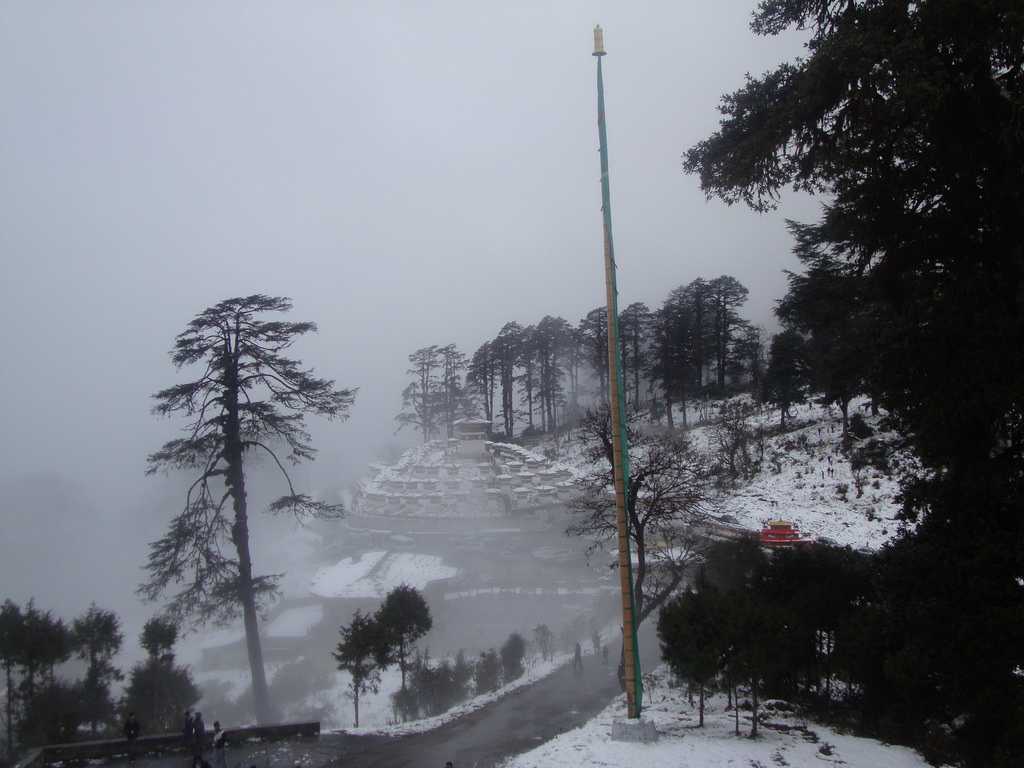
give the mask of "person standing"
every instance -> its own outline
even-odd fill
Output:
[[[193,724],[193,764],[194,768],[198,768],[202,765],[205,736],[205,723],[203,722],[201,713],[197,711],[194,715],[192,722]]]
[[[226,757],[226,745],[225,732],[221,727],[220,721],[214,721],[214,731],[212,743],[214,756],[213,763],[213,768],[227,768]]]
[[[134,712],[130,712],[125,722],[123,729],[124,736],[127,742],[128,760],[130,765],[134,765],[136,758],[136,744],[141,728]]]
[[[194,728],[191,710],[186,708],[184,723],[182,731],[183,739],[186,748],[191,748],[192,743],[194,740]]]
[[[582,672],[583,665],[582,658],[582,649],[580,644],[578,641],[575,645],[573,664],[573,670],[576,672]]]

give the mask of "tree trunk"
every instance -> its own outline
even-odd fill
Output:
[[[738,693],[734,684],[731,688],[734,705],[734,717],[735,735],[740,736],[739,721],[739,710]]]
[[[353,693],[354,711],[354,727],[359,728],[359,695],[358,688],[355,688]]]
[[[699,727],[704,727],[704,711],[705,693],[705,689],[703,683],[701,683],[699,689]]]
[[[407,661],[404,638],[399,641],[399,663],[401,675],[401,689],[404,693],[406,689],[406,675]]]
[[[532,371],[528,369],[527,374],[528,378],[526,384],[528,407],[528,425],[532,432],[534,426],[534,411],[533,396],[532,375]]]
[[[640,386],[640,369],[639,346],[639,334],[634,327],[633,342],[633,367],[634,389],[634,403],[635,409],[639,409],[641,403]]]
[[[258,723],[267,725],[271,720],[268,689],[262,655],[261,640],[259,635],[257,610],[253,584],[251,559],[248,540],[248,531],[243,500],[241,516],[236,515],[236,521],[232,528],[232,532],[239,555],[239,589],[242,605],[247,649],[251,672],[255,713]]]
[[[752,722],[751,737],[754,738],[758,736],[758,683],[757,678],[755,675],[751,680],[752,702],[752,711],[753,715]]]
[[[13,705],[14,691],[12,673],[12,664],[10,660],[5,660],[6,690],[6,727],[7,749],[9,759],[12,764],[15,756],[13,734]]]
[[[255,714],[259,724],[267,724],[271,721],[268,690],[263,661],[252,569],[247,518],[247,507],[243,461],[243,446],[241,440],[238,410],[238,387],[237,356],[232,355],[232,362],[226,366],[225,383],[226,419],[224,425],[226,471],[225,484],[231,495],[235,517],[231,534],[238,556],[239,564],[238,589],[240,601],[242,605],[247,649],[251,673]]]
[[[670,394],[666,390],[665,397],[665,407],[667,418],[667,423],[669,430],[674,430],[674,422],[672,410],[673,402]]]

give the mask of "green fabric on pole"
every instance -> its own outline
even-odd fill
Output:
[[[628,503],[630,467],[625,400],[621,395],[624,390],[624,382],[619,327],[616,270],[612,233],[609,174],[602,65],[602,56],[597,56],[598,111],[603,219],[612,266],[611,272],[612,298],[609,310],[609,321],[613,325],[615,338],[614,351],[616,358],[616,383],[620,396],[618,400],[619,419],[621,428],[615,438],[619,443],[619,450],[622,463],[623,482],[625,487],[627,508],[626,522],[629,526]],[[628,578],[631,605],[632,627],[627,629],[632,633],[635,677],[635,697],[637,716],[642,710],[642,699],[643,689],[638,646],[637,618],[635,609],[634,586],[630,556],[627,560]]]

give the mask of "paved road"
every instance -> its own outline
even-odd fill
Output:
[[[422,768],[426,766],[441,768],[448,759],[460,768],[492,766],[507,756],[525,751],[583,723],[603,708],[619,691],[612,663],[606,668],[592,657],[586,657],[582,675],[574,673],[570,665],[562,668],[535,684],[508,695],[490,705],[434,730],[383,742],[354,742],[342,745],[342,757],[336,764],[341,768]]]
[[[228,765],[232,768],[290,768],[299,760],[303,765],[330,768],[442,768],[447,760],[452,760],[457,768],[488,768],[583,724],[606,706],[620,692],[615,673],[618,648],[611,654],[606,668],[596,656],[585,656],[583,673],[577,675],[569,665],[476,711],[428,732],[401,737],[359,736],[344,734],[324,734],[318,739],[303,739],[269,744],[240,745],[229,750]],[[646,670],[657,664],[657,641],[650,627],[641,633],[642,662]],[[139,760],[139,768],[184,768],[190,762],[179,754]]]
[[[457,768],[488,768],[511,756],[528,750],[584,723],[604,708],[620,691],[615,674],[616,649],[606,667],[593,656],[585,656],[582,675],[575,674],[569,664],[531,686],[520,689],[479,710],[429,732],[392,739],[363,740],[349,737],[339,743],[340,759],[331,763],[333,768],[442,768],[447,760],[452,760]],[[646,626],[641,638],[642,663],[648,670],[658,663],[657,641],[652,630]]]

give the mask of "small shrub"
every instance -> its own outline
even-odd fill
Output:
[[[850,458],[851,469],[857,471],[869,466],[886,475],[890,474],[889,449],[888,444],[876,439],[870,439],[852,451]]]
[[[411,687],[408,687],[404,690],[400,689],[391,696],[393,714],[396,721],[405,722],[419,718],[419,708],[417,692]]]
[[[473,666],[466,661],[463,651],[459,651],[453,663],[447,659],[432,665],[428,654],[417,655],[411,664],[407,690],[392,695],[392,705],[396,719],[407,720],[439,715],[464,700],[468,694],[469,682],[473,676]]]
[[[482,653],[475,667],[474,680],[477,694],[492,692],[498,688],[500,683],[501,664],[496,651],[492,648],[486,652]]]
[[[863,417],[860,413],[855,413],[850,419],[848,427],[848,431],[856,438],[861,440],[871,436],[875,433],[870,426],[866,423]]]
[[[523,662],[525,651],[525,641],[522,636],[517,633],[511,633],[501,649],[501,661],[504,679],[506,683],[518,678],[524,673]]]

